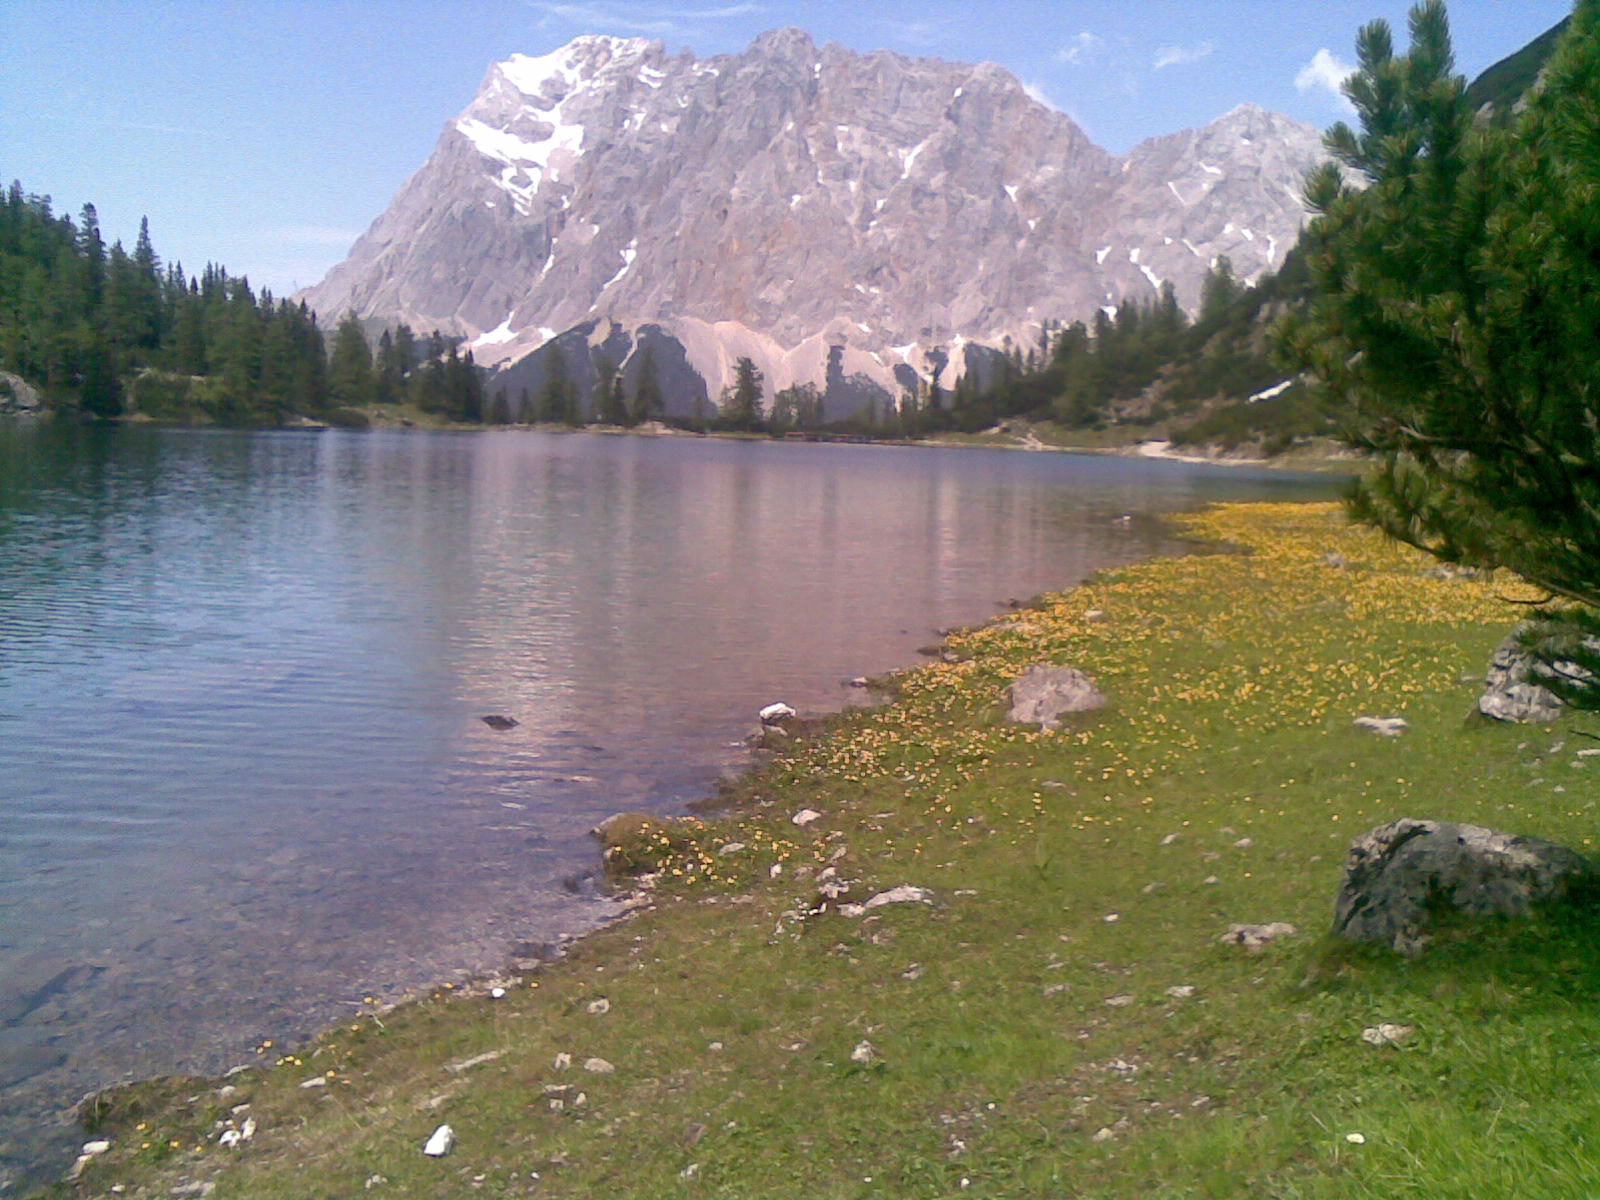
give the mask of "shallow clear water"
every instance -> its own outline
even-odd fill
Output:
[[[512,944],[581,931],[606,914],[607,902],[563,885],[598,862],[585,830],[618,809],[680,810],[742,761],[737,744],[761,705],[781,699],[804,711],[839,707],[853,695],[840,681],[910,663],[941,627],[983,619],[1006,599],[1070,585],[1094,569],[1180,548],[1148,515],[1220,499],[1327,495],[1327,482],[1273,473],[1086,456],[522,433],[265,433],[71,429],[0,422],[0,1178],[72,1143],[54,1112],[90,1089],[129,1075],[230,1066],[263,1037],[284,1038],[339,1019],[357,1001],[500,966]],[[478,719],[494,712],[521,722],[497,733]]]

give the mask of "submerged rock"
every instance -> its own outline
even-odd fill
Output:
[[[520,723],[516,718],[498,714],[483,715],[480,719],[490,728],[497,731],[505,731],[517,727]]]
[[[1430,930],[1444,915],[1472,918],[1527,918],[1539,907],[1594,900],[1600,893],[1600,868],[1577,852],[1541,839],[1522,837],[1474,825],[1403,818],[1362,834],[1352,843],[1346,858],[1343,883],[1337,899],[1333,933],[1346,939],[1384,944],[1409,957],[1420,953],[1428,943]]]

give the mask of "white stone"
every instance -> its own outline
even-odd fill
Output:
[[[602,1015],[610,1011],[611,1005],[610,1000],[604,997],[600,997],[588,1003],[585,1010],[591,1015]]]
[[[913,885],[900,885],[885,891],[875,894],[864,903],[863,910],[870,910],[893,904],[910,903],[918,903],[929,904],[933,903],[933,893],[927,889]]]
[[[1297,929],[1294,925],[1284,922],[1273,922],[1265,924],[1231,924],[1227,932],[1218,939],[1225,944],[1239,945],[1251,952],[1256,952],[1268,943],[1297,934]]]
[[[851,1061],[861,1065],[870,1065],[878,1059],[878,1053],[875,1047],[867,1040],[862,1040],[855,1046],[850,1055]]]
[[[427,1140],[423,1148],[423,1154],[432,1157],[442,1157],[450,1153],[455,1144],[455,1133],[449,1124],[440,1124]]]
[[[597,1074],[612,1074],[616,1071],[615,1065],[604,1059],[597,1057],[590,1057],[583,1062],[583,1070]]]
[[[823,814],[813,809],[807,808],[791,816],[791,821],[794,825],[803,827],[821,819]]]
[[[1353,723],[1358,727],[1369,730],[1383,737],[1390,738],[1398,737],[1408,729],[1408,723],[1404,718],[1395,717],[1358,716]]]
[[[761,722],[766,725],[780,724],[794,718],[797,714],[795,709],[783,702],[776,702],[766,706],[759,710],[758,716]]]
[[[1399,1024],[1382,1023],[1362,1030],[1361,1037],[1364,1042],[1374,1046],[1398,1044],[1406,1039],[1413,1031],[1413,1027]]]

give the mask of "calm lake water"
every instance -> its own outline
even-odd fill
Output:
[[[609,903],[563,884],[598,865],[588,828],[618,809],[680,810],[742,761],[738,744],[762,704],[781,699],[802,710],[837,709],[853,695],[840,681],[911,663],[939,628],[986,618],[1008,598],[1071,585],[1096,568],[1181,549],[1148,515],[1222,499],[1326,496],[1328,481],[1278,473],[1084,456],[588,435],[94,430],[0,423],[0,1178],[60,1162],[76,1138],[58,1111],[88,1090],[128,1076],[229,1067],[267,1036],[283,1041],[349,1015],[356,1002],[502,966],[511,947],[593,927]],[[498,712],[521,723],[499,734],[478,719]]]

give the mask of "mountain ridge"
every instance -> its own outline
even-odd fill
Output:
[[[544,56],[515,55],[490,67],[473,102],[445,126],[434,152],[326,280],[300,295],[330,319],[348,310],[370,321],[435,328],[468,341],[479,361],[506,368],[583,324],[635,332],[650,324],[669,333],[714,395],[740,355],[757,360],[771,388],[821,379],[832,354],[842,374],[891,397],[947,356],[959,377],[982,360],[968,345],[1031,344],[1042,324],[1171,287],[1192,308],[1205,271],[1223,255],[1246,280],[1278,265],[1303,220],[1298,181],[1322,153],[1316,130],[1244,104],[1205,127],[1146,140],[1121,157],[1097,147],[1068,116],[1036,102],[1004,67],[817,46],[802,29],[763,33],[744,52],[701,60],[649,40],[586,36]]]

